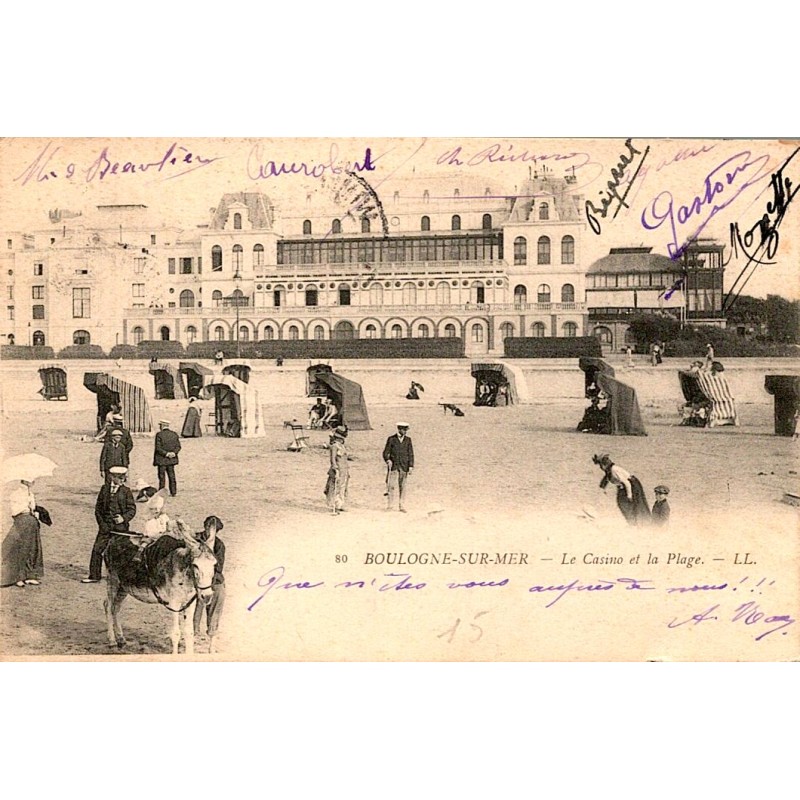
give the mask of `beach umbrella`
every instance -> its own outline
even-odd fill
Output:
[[[48,458],[37,453],[28,453],[12,457],[3,462],[1,470],[3,482],[20,481],[24,480],[31,482],[39,478],[52,476],[58,465]]]

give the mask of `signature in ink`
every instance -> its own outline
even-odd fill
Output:
[[[371,147],[366,148],[363,162],[356,161],[343,163],[340,161],[338,144],[332,143],[329,151],[328,160],[317,164],[305,162],[277,162],[273,160],[263,160],[261,144],[257,143],[252,147],[247,159],[247,173],[251,180],[262,180],[281,176],[298,174],[314,178],[320,178],[327,173],[335,175],[369,171],[374,171],[376,167],[372,155]]]
[[[111,160],[109,146],[104,146],[96,159],[84,171],[74,162],[68,162],[64,168],[51,163],[60,150],[60,145],[52,149],[52,142],[48,142],[29,165],[14,179],[24,186],[33,180],[37,183],[62,177],[71,180],[77,172],[82,173],[87,184],[96,179],[102,180],[109,176],[113,176],[154,172],[163,173],[167,181],[207,166],[221,159],[221,157],[205,158],[194,153],[184,146],[174,142],[169,146],[160,158],[150,162],[123,160]]]
[[[696,238],[714,217],[729,205],[743,192],[763,177],[765,168],[769,160],[769,155],[753,157],[750,151],[743,151],[727,159],[716,167],[703,179],[703,191],[684,204],[677,205],[670,191],[661,192],[644,209],[641,216],[641,225],[648,230],[656,230],[664,224],[669,229],[670,240],[666,247],[669,255],[674,261],[680,257],[690,241]],[[684,235],[685,229],[690,232]]]
[[[624,144],[628,151],[620,155],[618,163],[611,171],[612,180],[607,181],[607,189],[598,193],[601,197],[599,209],[593,201],[586,201],[585,206],[586,217],[592,230],[597,235],[601,235],[601,226],[597,216],[601,217],[605,220],[610,209],[616,201],[616,208],[613,215],[614,220],[622,207],[628,208],[626,201],[627,196],[650,150],[649,146],[642,152],[633,146],[632,139],[628,138]],[[632,177],[627,178],[628,167],[633,163],[637,154],[642,156]],[[620,197],[619,190],[625,178],[628,186]]]
[[[463,149],[460,145],[440,155],[435,162],[439,165],[456,166],[475,166],[485,163],[521,162],[570,161],[575,160],[580,163],[570,164],[569,166],[576,169],[588,163],[590,159],[589,154],[576,152],[563,154],[541,154],[531,153],[527,150],[515,150],[513,143],[502,144],[495,143],[470,156],[463,154]]]
[[[755,636],[755,641],[760,641],[771,634],[775,633],[793,624],[796,620],[787,614],[781,615],[769,615],[761,611],[758,604],[753,600],[739,605],[728,620],[733,623],[742,621],[746,625],[753,625],[760,623],[767,625],[779,624]],[[714,614],[721,606],[717,604],[705,610],[679,622],[677,617],[667,624],[668,628],[674,629],[690,623],[697,625],[701,622],[719,620],[721,612]],[[782,635],[787,635],[785,630]]]
[[[760,219],[751,227],[742,233],[738,221],[730,224],[731,247],[733,252],[732,258],[738,257],[739,247],[748,260],[748,264],[773,264],[779,243],[779,235],[778,230],[793,199],[800,189],[800,185],[792,191],[793,181],[784,175],[784,171],[800,150],[799,146],[771,177],[772,198],[767,202],[765,211]]]

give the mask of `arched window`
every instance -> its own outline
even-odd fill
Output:
[[[540,284],[537,289],[537,303],[551,303],[551,297],[550,286],[547,284]]]
[[[188,289],[186,289],[180,292],[179,304],[181,308],[193,308],[195,305],[195,297],[193,291]]]
[[[170,328],[167,326],[162,326],[160,329],[160,337],[162,341],[170,341]]]
[[[254,267],[259,267],[264,265],[264,247],[260,244],[256,244],[253,248],[253,263]]]
[[[263,338],[266,340],[273,340],[275,335],[274,328],[270,325],[266,325],[263,331]]]
[[[217,325],[214,330],[214,337],[216,341],[223,341],[225,337],[224,327]]]
[[[518,305],[527,304],[527,290],[526,286],[522,285],[516,285],[514,291],[514,304]]]
[[[303,235],[311,236],[312,232],[312,224],[310,220],[307,219],[303,221]]]
[[[249,341],[249,327],[242,325],[239,328],[239,341],[245,342]]]
[[[520,236],[515,238],[514,243],[514,265],[527,265],[527,242],[525,237]]]
[[[416,285],[412,282],[408,281],[403,285],[402,296],[402,302],[404,306],[412,306],[417,304],[417,292]]]
[[[445,337],[450,338],[456,338],[456,326],[452,323],[446,324],[444,329]]]
[[[33,346],[45,346],[45,336],[44,331],[38,330],[33,332],[32,342]]]
[[[242,219],[241,214],[237,212],[238,213],[234,213],[233,226],[235,230],[242,230]]]
[[[383,300],[384,294],[383,285],[377,282],[373,282],[370,286],[369,293],[369,304],[375,306],[379,306],[383,304]]]
[[[212,306],[219,307],[222,303],[223,293],[219,290],[214,290],[212,293]]]
[[[315,340],[324,340],[325,336],[325,328],[321,325],[315,325],[313,335]]]
[[[472,343],[482,343],[484,340],[484,331],[483,326],[479,323],[474,323],[471,329]]]
[[[550,239],[546,236],[542,236],[538,239],[537,248],[537,263],[541,265],[551,263],[550,248]]]
[[[338,219],[334,219],[332,223],[332,234],[340,234],[342,230],[341,225],[341,221]]]
[[[243,264],[243,249],[241,245],[234,245],[233,250],[233,261],[232,265],[235,272],[239,272],[242,268]]]
[[[430,231],[430,216],[423,216],[421,219],[421,231]]]
[[[222,248],[218,245],[214,245],[211,252],[212,254],[212,271],[218,271],[222,270],[223,261],[222,252]]]
[[[456,230],[461,230],[461,219],[459,215],[453,215],[451,219],[451,230],[458,231]]]
[[[398,324],[394,324],[391,329],[391,334],[393,338],[397,339],[402,338],[402,332],[403,334],[402,327]]]
[[[84,330],[78,330],[73,332],[73,345],[87,345],[91,343],[91,338],[89,332]]]
[[[545,325],[541,322],[535,322],[532,326],[532,336],[538,338],[542,338],[546,336],[546,330]]]
[[[133,342],[136,346],[137,345],[144,340],[144,330],[141,326],[137,326],[132,330]]]
[[[573,264],[575,257],[575,239],[570,235],[566,235],[562,237],[561,246],[561,264]]]
[[[541,203],[539,207],[539,220],[549,220],[549,205],[546,203]]]
[[[430,330],[428,324],[423,323],[418,326],[418,338],[429,338],[430,334]]]
[[[484,214],[482,218],[482,230],[491,230],[492,226],[492,218],[490,214]]]
[[[185,330],[187,341],[189,343],[194,343],[197,339],[197,328],[190,325]]]
[[[299,340],[299,328],[295,325],[291,325],[288,329],[288,336],[289,340]]]
[[[574,286],[568,283],[561,286],[561,303],[575,303],[575,293]]]
[[[569,337],[573,338],[577,336],[577,332],[578,328],[577,324],[573,322],[567,322],[562,326],[563,336],[565,337]]]
[[[231,295],[232,303],[234,307],[241,307],[247,305],[247,302],[243,293],[238,287]]]
[[[365,326],[365,337],[368,339],[373,339],[377,338],[377,330],[375,324],[370,323]]]
[[[436,291],[436,303],[440,305],[449,305],[451,301],[451,294],[450,285],[447,281],[442,281],[437,284]]]
[[[370,233],[370,219],[365,216],[361,218],[361,233]]]
[[[593,334],[602,344],[606,344],[610,345],[612,342],[612,334],[611,330],[607,327],[603,326],[599,326],[594,328]]]
[[[501,339],[512,338],[514,334],[514,328],[513,324],[509,322],[504,322],[500,327]]]

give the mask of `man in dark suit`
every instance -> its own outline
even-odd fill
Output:
[[[111,481],[109,471],[111,467],[129,467],[129,452],[123,443],[124,435],[122,429],[112,428],[105,441],[100,456],[100,471],[107,483]]]
[[[393,510],[395,494],[399,492],[399,508],[400,512],[406,512],[405,503],[407,480],[414,467],[414,454],[412,441],[408,435],[409,425],[404,422],[397,422],[397,428],[398,432],[387,439],[383,454],[383,458],[387,465],[388,503],[386,510]]]
[[[178,454],[181,448],[181,443],[177,434],[169,428],[169,422],[161,419],[158,424],[160,429],[155,438],[154,460],[152,464],[158,468],[159,491],[164,488],[168,477],[169,483],[170,496],[177,496],[177,485],[175,473],[175,466],[179,463]]]
[[[136,507],[132,492],[125,484],[128,470],[123,466],[111,466],[109,470],[109,482],[104,484],[98,495],[95,508],[95,515],[98,526],[98,532],[92,550],[88,576],[82,579],[81,583],[95,583],[101,580],[103,554],[114,533],[128,532],[130,522],[136,514]]]

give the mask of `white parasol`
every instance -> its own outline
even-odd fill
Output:
[[[24,480],[31,482],[39,478],[52,476],[58,465],[48,458],[37,453],[28,453],[12,457],[3,462],[1,470],[3,482],[20,481]]]

